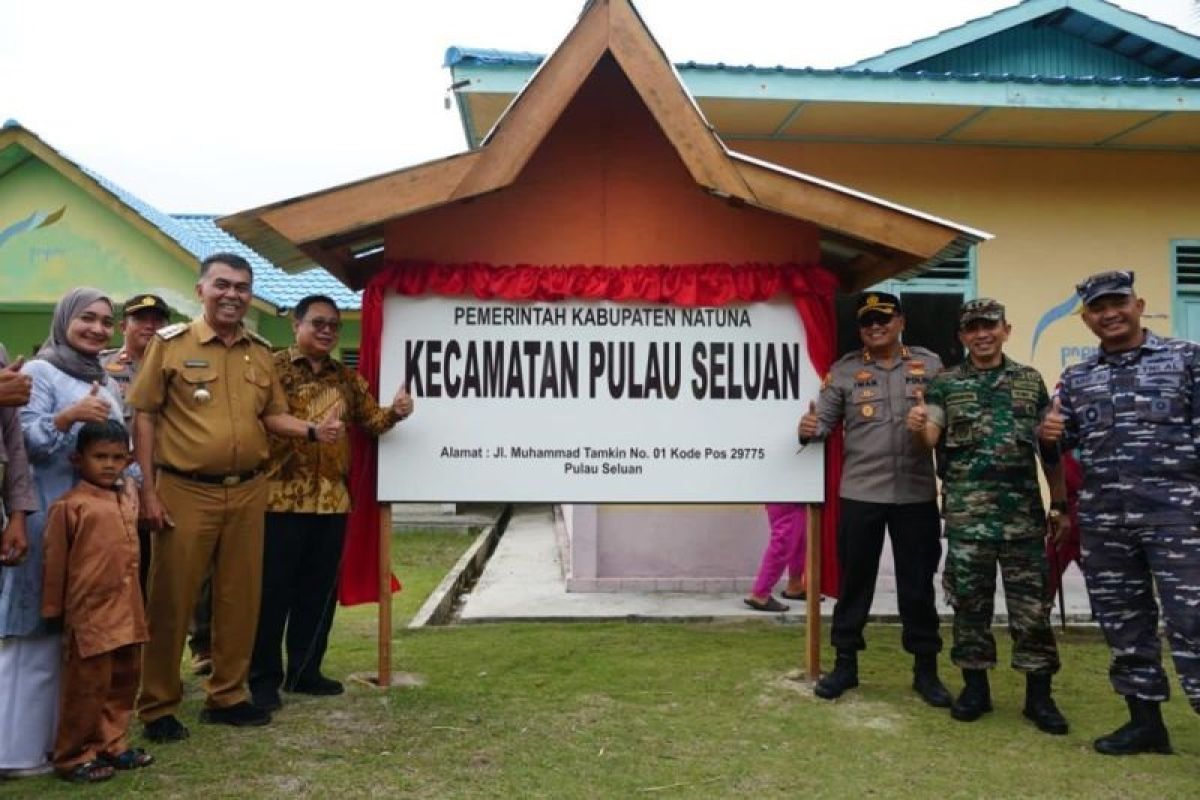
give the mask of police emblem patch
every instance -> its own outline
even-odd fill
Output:
[[[861,412],[863,417],[869,418],[873,417],[875,413],[875,409],[873,405],[868,404],[863,406]]]

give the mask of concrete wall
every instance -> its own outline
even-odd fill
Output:
[[[1014,358],[1037,367],[1052,386],[1063,368],[1096,342],[1075,315],[1051,323],[1033,348],[1033,332],[1047,311],[1069,299],[1078,279],[1104,269],[1127,267],[1137,271],[1137,288],[1146,301],[1149,326],[1166,335],[1173,331],[1169,242],[1176,238],[1200,238],[1195,187],[1200,184],[1200,154],[1147,151],[1106,151],[1038,148],[737,142],[740,150],[993,233],[996,238],[980,247],[978,255],[979,295],[995,297],[1006,304],[1013,330],[1007,352]]]

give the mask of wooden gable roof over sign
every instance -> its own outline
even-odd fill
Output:
[[[317,261],[353,287],[361,286],[380,261],[383,227],[388,221],[503,189],[513,183],[602,58],[611,54],[698,186],[719,197],[818,225],[826,260],[848,288],[868,285],[888,276],[930,266],[988,238],[987,234],[730,151],[709,125],[629,0],[588,0],[576,25],[504,112],[478,150],[232,215],[217,221],[220,226],[286,269],[302,269]]]

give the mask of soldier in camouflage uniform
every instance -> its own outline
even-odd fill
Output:
[[[1002,573],[1013,646],[1012,667],[1026,674],[1025,716],[1046,733],[1065,734],[1069,727],[1051,697],[1051,679],[1060,664],[1050,620],[1050,604],[1046,586],[1048,570],[1043,541],[1047,522],[1038,481],[1036,426],[1050,402],[1043,380],[1035,369],[1013,362],[1002,351],[1011,330],[1001,304],[988,298],[966,302],[959,314],[959,336],[969,358],[933,379],[925,398],[908,413],[909,428],[929,447],[938,446],[944,459],[943,504],[948,551],[942,585],[954,610],[952,661],[962,668],[966,687],[950,708],[956,720],[973,721],[992,709],[987,673],[997,662],[995,639],[991,633],[997,562]]]
[[[1112,651],[1110,678],[1115,691],[1126,699],[1131,722],[1093,742],[1097,751],[1117,756],[1144,752],[1171,753],[1171,747],[1159,705],[1169,697],[1169,685],[1161,661],[1158,595],[1175,664],[1184,691],[1194,709],[1200,714],[1200,483],[1200,453],[1196,444],[1200,419],[1200,344],[1160,337],[1140,326],[1144,303],[1133,291],[1134,273],[1121,270],[1094,275],[1076,286],[1084,305],[1083,320],[1101,342],[1097,355],[1064,371],[1060,396],[1041,427],[1042,440],[1066,448],[1079,448],[1085,478],[1079,501],[1083,569],[1093,609]]]

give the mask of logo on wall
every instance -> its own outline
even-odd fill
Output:
[[[37,211],[26,218],[12,224],[0,231],[0,247],[9,239],[22,233],[39,228],[48,227],[61,219],[65,212],[66,205],[53,212]]]
[[[1052,324],[1064,318],[1079,312],[1081,307],[1080,299],[1073,291],[1069,298],[1048,310],[1039,320],[1035,328],[1032,340],[1031,353],[1031,360],[1034,356],[1041,334]]]

